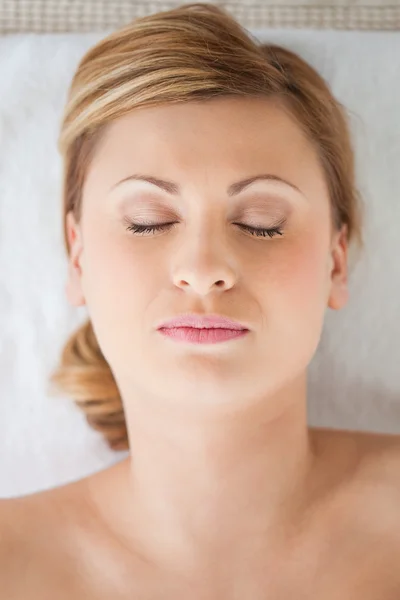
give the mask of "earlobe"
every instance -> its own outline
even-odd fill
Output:
[[[65,292],[68,300],[71,305],[78,307],[86,304],[85,298],[82,291],[80,269],[75,267],[70,261],[69,265],[67,282],[65,286]]]
[[[328,303],[328,307],[334,310],[339,310],[343,308],[347,303],[349,299],[349,295],[347,285],[343,283],[342,284],[333,284],[335,287],[335,289],[332,289],[329,298]]]

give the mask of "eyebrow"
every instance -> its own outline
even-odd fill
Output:
[[[292,183],[276,175],[270,174],[261,174],[236,182],[230,185],[227,190],[228,196],[232,197],[238,194],[253,183],[260,180],[268,180],[283,183],[291,187],[304,196],[304,195],[298,187]],[[180,186],[174,182],[158,178],[154,176],[148,176],[140,174],[133,174],[116,183],[116,184],[112,186],[111,190],[123,183],[129,180],[145,181],[160,188],[170,194],[176,196],[180,194]]]

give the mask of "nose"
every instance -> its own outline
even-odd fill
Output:
[[[225,245],[215,240],[215,234],[213,240],[209,234],[206,240],[204,236],[196,242],[192,241],[190,248],[182,246],[180,254],[176,259],[173,275],[173,280],[175,285],[187,291],[191,290],[199,295],[206,295],[213,291],[224,291],[233,287],[237,278],[233,262],[233,255]]]

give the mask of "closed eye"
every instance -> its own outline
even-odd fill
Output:
[[[175,223],[175,222],[160,224],[137,224],[127,220],[128,225],[127,230],[132,231],[136,235],[142,236],[147,233],[153,234],[157,231],[165,230],[167,228],[171,228]],[[272,238],[276,235],[283,235],[282,227],[282,223],[275,227],[271,228],[259,228],[243,225],[244,224],[234,223],[251,234],[257,237],[268,237]]]

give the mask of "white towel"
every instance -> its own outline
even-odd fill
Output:
[[[79,60],[88,49],[112,30],[87,34],[20,34],[0,38],[0,350],[0,497],[13,497],[51,488],[81,478],[125,458],[127,452],[112,453],[98,433],[90,429],[80,411],[69,398],[49,397],[46,392],[49,374],[54,367],[69,332],[87,317],[86,307],[74,308],[67,303],[65,289],[67,262],[62,242],[61,217],[61,160],[56,147],[59,125],[69,83]],[[279,30],[250,30],[261,41],[271,41],[293,49],[315,66],[330,83],[335,94],[349,108],[357,156],[357,175],[366,206],[366,251],[350,276],[350,303],[340,312],[328,309],[322,338],[309,372],[309,424],[315,426],[396,433],[400,428],[400,32],[363,32]]]

